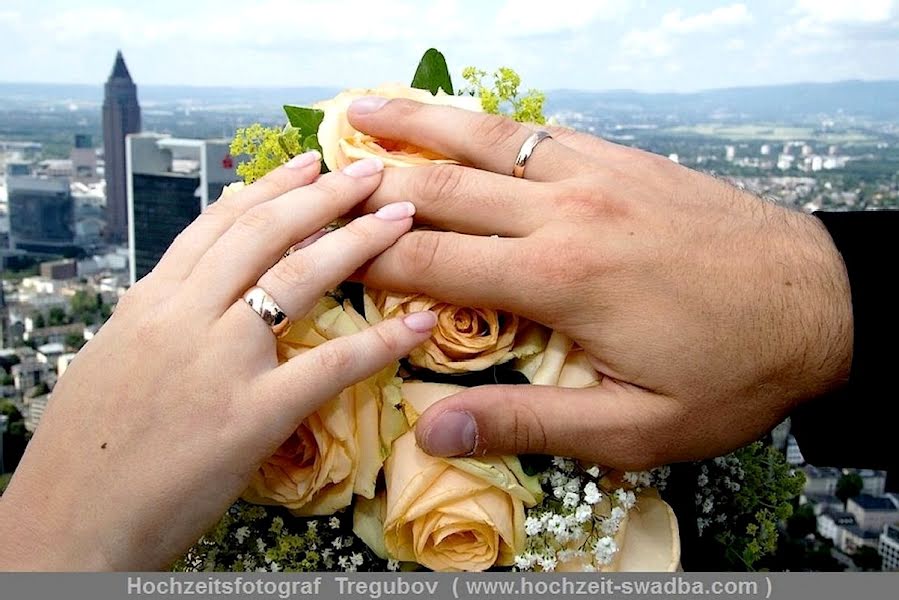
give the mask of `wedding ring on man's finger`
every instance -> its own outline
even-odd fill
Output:
[[[262,288],[258,286],[254,286],[244,294],[243,299],[263,320],[271,329],[273,334],[277,337],[281,336],[290,328],[290,321],[285,313],[271,296]]]
[[[512,173],[513,177],[520,178],[524,177],[526,163],[538,144],[544,140],[552,138],[551,134],[544,130],[537,130],[525,140],[520,149],[513,168]]]

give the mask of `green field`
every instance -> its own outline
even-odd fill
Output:
[[[827,133],[817,132],[812,127],[793,127],[777,125],[756,124],[738,125],[708,124],[700,124],[691,126],[679,126],[660,130],[660,132],[683,136],[692,135],[718,138],[737,141],[757,140],[762,141],[784,141],[812,139],[828,143],[840,144],[869,142],[877,139],[865,133],[854,131]]]

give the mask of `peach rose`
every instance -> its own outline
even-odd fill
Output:
[[[324,117],[318,131],[318,139],[322,149],[322,157],[328,169],[334,171],[360,159],[375,157],[381,159],[387,167],[403,167],[437,163],[451,163],[456,162],[434,152],[408,144],[378,139],[355,130],[347,120],[347,110],[354,100],[367,96],[390,98],[405,98],[428,104],[447,105],[482,113],[480,99],[472,96],[457,96],[449,95],[440,90],[436,96],[427,91],[399,84],[388,84],[374,89],[352,89],[342,92],[332,99],[316,103],[313,107],[324,111]]]
[[[599,385],[603,378],[592,365],[586,352],[565,335],[558,332],[552,332],[543,350],[516,362],[516,369],[523,373],[533,385],[551,385],[572,388],[584,388]]]
[[[410,431],[397,439],[385,464],[386,498],[357,505],[354,530],[376,551],[402,561],[413,561],[436,571],[481,571],[496,565],[510,566],[524,545],[524,506],[537,504],[541,495],[538,480],[524,473],[516,457],[494,457],[479,459],[446,459],[429,456],[416,446],[414,433]],[[462,389],[452,385],[414,382],[402,384],[402,398],[410,424],[431,404]],[[383,541],[375,539],[373,522],[382,522]]]
[[[398,294],[390,292],[375,292],[373,296],[378,312],[386,319],[426,310],[437,313],[438,322],[430,339],[410,353],[408,360],[413,365],[440,373],[460,373],[480,371],[515,358],[533,355],[543,348],[542,336],[538,326],[511,313],[490,309],[461,307],[438,301],[421,294]]]
[[[395,363],[375,375],[345,390],[303,421],[294,433],[254,474],[242,497],[252,503],[285,506],[298,515],[329,515],[351,504],[354,493],[370,499],[374,496],[376,479],[393,440],[406,430],[405,419],[400,409],[399,379],[395,377],[399,365]],[[278,341],[279,359],[284,360],[337,337],[357,332],[370,325],[348,305],[342,307],[330,298],[323,298],[305,319],[295,322],[287,334]]]

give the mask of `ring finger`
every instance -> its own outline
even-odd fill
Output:
[[[214,303],[224,311],[248,288],[257,282],[263,273],[276,263],[286,249],[316,232],[348,211],[371,194],[379,183],[383,164],[376,160],[368,159],[351,164],[341,173],[329,173],[311,185],[291,191],[275,199],[257,206],[242,214],[200,260],[189,279],[195,281],[194,289],[203,290],[203,304]]]
[[[410,202],[399,202],[384,206],[376,212],[356,218],[346,226],[330,232],[306,247],[291,253],[276,264],[259,279],[258,285],[275,299],[289,319],[294,320],[303,317],[323,294],[345,280],[366,262],[378,255],[395,243],[397,239],[411,228],[416,207]]]

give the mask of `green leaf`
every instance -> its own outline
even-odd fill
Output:
[[[303,151],[317,150],[320,154],[323,152],[320,143],[316,134],[312,134],[304,138],[302,142]],[[323,160],[321,166],[321,170],[322,174],[330,172],[329,171]]]
[[[440,88],[446,93],[452,95],[454,94],[450,75],[444,55],[436,49],[432,48],[425,52],[418,66],[411,84],[413,88],[429,90],[435,96]]]
[[[312,108],[289,105],[284,105],[283,107],[291,126],[299,129],[301,137],[305,137],[316,134],[321,123],[324,117],[324,111]]]

